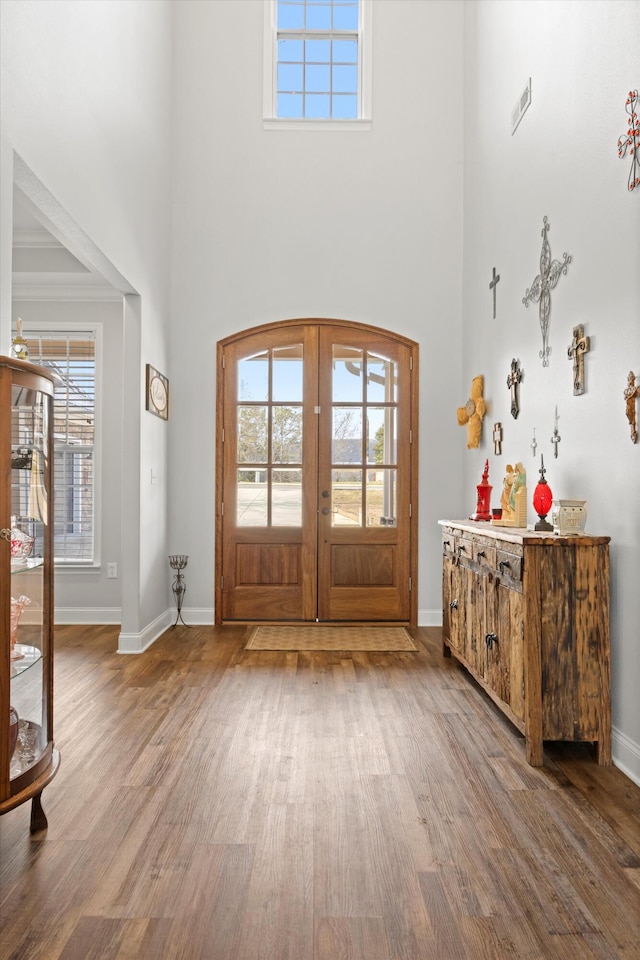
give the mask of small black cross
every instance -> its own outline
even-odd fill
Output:
[[[496,317],[496,286],[500,279],[500,275],[496,273],[495,267],[493,267],[493,278],[488,287],[493,291],[493,319],[497,318]]]

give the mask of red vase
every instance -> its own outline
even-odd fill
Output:
[[[550,512],[553,500],[553,494],[545,478],[545,470],[542,455],[541,460],[540,479],[535,488],[533,496],[533,506],[536,513],[538,514],[539,520],[535,525],[534,529],[540,531],[553,531],[553,525],[545,519]]]

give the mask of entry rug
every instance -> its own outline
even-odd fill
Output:
[[[405,627],[316,625],[290,626],[264,625],[251,628],[245,648],[247,650],[280,651],[334,651],[357,652],[393,652],[418,651],[416,646]]]

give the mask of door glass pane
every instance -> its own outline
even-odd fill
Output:
[[[397,447],[396,434],[396,409],[392,407],[367,407],[367,457],[369,463],[382,464],[395,464]]]
[[[237,410],[237,463],[267,463],[267,440],[268,406],[238,405]]]
[[[293,463],[302,463],[302,428],[303,424],[302,407],[278,405],[273,405],[272,410],[272,448],[271,459],[274,464]]]
[[[367,526],[396,526],[396,470],[390,469],[367,470],[366,497],[366,506]]]
[[[396,402],[397,364],[393,361],[386,358],[368,354],[367,359],[367,402]]]
[[[363,427],[362,420],[362,409],[358,407],[333,407],[332,462],[338,464],[361,464],[363,455],[362,448]]]
[[[333,469],[332,474],[332,495],[331,499],[332,517],[332,526],[362,526],[362,470],[337,470]]]
[[[303,344],[295,344],[290,346],[273,349],[272,390],[272,400],[278,402],[296,402],[301,403],[303,399]]]
[[[294,526],[298,527],[302,525],[302,470],[274,470],[272,475],[271,496],[271,526]]]
[[[269,358],[268,351],[264,351],[253,356],[242,359],[238,362],[237,374],[238,378],[238,401],[266,401],[268,397],[269,371]]]
[[[333,402],[350,402],[363,400],[363,351],[334,343],[333,348]]]
[[[268,526],[266,470],[247,470],[237,470],[237,488],[236,492],[237,508],[237,526]]]

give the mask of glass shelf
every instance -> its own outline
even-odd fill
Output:
[[[43,565],[44,561],[43,557],[36,557],[34,558],[28,558],[24,559],[14,558],[11,559],[11,574],[13,574],[28,571]]]
[[[41,650],[34,646],[16,643],[14,649],[17,654],[20,654],[19,658],[11,659],[11,680],[23,673],[35,664],[40,661],[42,654]]]

